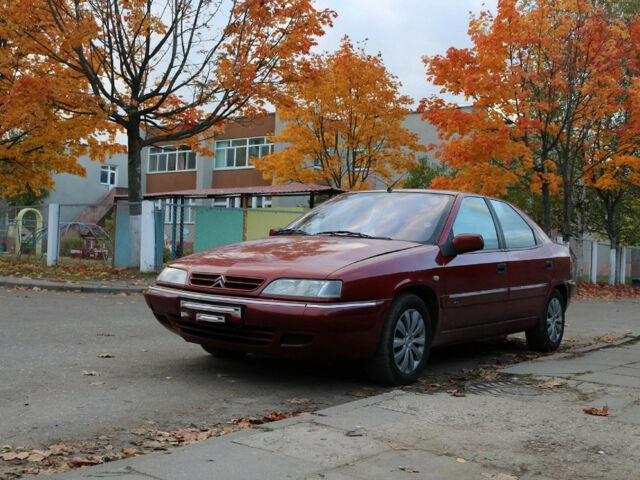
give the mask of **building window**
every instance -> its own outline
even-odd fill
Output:
[[[211,205],[215,208],[240,208],[241,204],[241,196],[233,196],[231,197],[218,197],[213,199]]]
[[[156,201],[156,209],[164,209],[165,224],[173,224],[173,218],[174,206],[176,206],[177,215],[176,222],[178,224],[180,223],[181,215],[181,211],[184,211],[184,224],[191,224],[195,223],[195,211],[196,199],[189,198],[184,201],[184,210],[180,206],[180,201],[173,203],[173,201],[164,201],[160,200]]]
[[[149,154],[148,173],[159,173],[179,171],[189,171],[196,170],[196,162],[197,154],[184,145],[178,148],[168,146],[164,147],[151,147]]]
[[[215,169],[252,168],[251,161],[255,158],[261,158],[274,152],[274,144],[267,142],[266,137],[253,137],[251,138],[246,138],[223,140],[219,140],[215,142],[215,158],[214,165]]]
[[[117,182],[117,167],[112,165],[102,165],[100,173],[100,184],[107,185],[111,187],[115,186]]]
[[[271,208],[272,204],[271,196],[252,196],[251,201],[251,208],[255,209],[258,208]]]

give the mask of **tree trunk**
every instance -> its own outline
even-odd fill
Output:
[[[572,191],[571,186],[568,181],[564,180],[563,183],[563,223],[562,227],[563,241],[565,244],[570,242],[571,236],[571,226],[572,204]]]
[[[549,235],[551,234],[551,202],[549,185],[545,182],[543,182],[542,185],[543,214],[544,231]]]
[[[132,120],[127,128],[128,142],[128,189],[129,211],[129,228],[130,248],[131,254],[129,267],[136,268],[140,266],[140,242],[141,208],[142,195],[141,186],[141,155],[142,141],[140,137],[140,128],[139,121]]]

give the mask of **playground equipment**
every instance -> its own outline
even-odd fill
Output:
[[[35,245],[35,251],[36,255],[42,255],[42,238],[36,239],[32,234],[23,240],[23,232],[24,228],[23,221],[23,217],[28,213],[34,213],[36,217],[36,227],[34,233],[43,229],[43,218],[41,213],[37,209],[31,208],[25,208],[20,210],[16,218],[16,225],[14,230],[15,234],[15,254],[19,257],[22,251],[23,243],[29,238],[33,237],[31,241],[35,240],[35,244],[31,243],[30,245]]]
[[[76,222],[60,222],[59,233],[61,239],[75,229],[83,240],[83,244],[81,248],[70,250],[70,256],[75,258],[100,259],[106,262],[112,253],[112,239],[104,229],[99,224]],[[18,259],[24,253],[33,248],[34,243],[41,245],[47,239],[48,229],[43,228],[39,228],[21,242],[17,251]],[[41,253],[41,250],[36,252],[36,254]]]

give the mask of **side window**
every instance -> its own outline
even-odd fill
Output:
[[[529,248],[534,247],[536,243],[535,237],[533,231],[523,218],[509,205],[501,201],[490,200],[491,204],[495,211],[502,228],[505,239],[507,249]]]
[[[463,199],[455,221],[453,225],[453,236],[465,233],[481,234],[484,240],[484,250],[494,250],[499,248],[498,238],[496,228],[492,217],[490,211],[483,198],[475,197],[468,197]]]

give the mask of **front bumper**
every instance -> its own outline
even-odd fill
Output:
[[[143,293],[147,303],[160,323],[167,328],[190,342],[232,350],[278,354],[294,353],[315,356],[370,357],[375,351],[380,332],[390,300],[320,303],[216,295],[160,286],[152,286]]]

